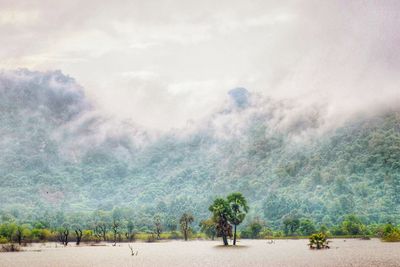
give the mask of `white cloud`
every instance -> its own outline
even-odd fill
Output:
[[[29,24],[34,23],[39,20],[39,13],[35,10],[21,10],[10,8],[5,8],[0,10],[0,26],[24,26]]]
[[[165,129],[184,126],[188,120],[197,120],[218,107],[231,87],[244,86],[250,90],[278,98],[299,97],[307,104],[329,100],[329,115],[340,117],[343,113],[364,112],[374,106],[387,105],[399,97],[399,83],[400,53],[398,49],[400,19],[397,13],[400,6],[397,1],[374,2],[333,0],[327,1],[264,1],[221,0],[217,3],[211,0],[197,1],[178,0],[172,1],[104,1],[49,1],[22,1],[0,0],[0,32],[2,48],[0,52],[0,68],[9,69],[27,67],[40,70],[59,69],[76,78],[86,89],[87,93],[106,111],[122,117],[127,117],[148,127]]]

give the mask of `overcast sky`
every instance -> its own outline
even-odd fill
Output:
[[[148,127],[162,129],[184,126],[188,120],[197,120],[218,107],[224,99],[228,90],[238,86],[278,98],[287,97],[303,98],[305,102],[329,101],[330,112],[337,114],[370,110],[381,106],[394,105],[400,94],[400,1],[393,0],[373,1],[327,1],[207,0],[154,0],[112,1],[108,0],[90,1],[65,0],[61,1],[45,0],[36,1],[0,0],[0,69],[11,69],[25,67],[34,70],[48,70],[59,69],[76,79],[85,89],[86,94],[108,113],[133,120]]]

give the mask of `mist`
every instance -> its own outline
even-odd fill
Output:
[[[56,3],[49,1],[22,1],[16,2],[1,0],[0,6],[4,6],[0,12],[0,36],[6,39],[0,57],[0,67],[6,70],[24,67],[41,71],[59,69],[77,80],[82,86],[87,97],[105,117],[116,117],[120,120],[129,120],[149,131],[167,132],[174,128],[181,129],[203,121],[216,112],[227,99],[227,92],[232,88],[243,87],[253,94],[279,101],[296,99],[296,109],[311,109],[316,106],[324,106],[325,124],[339,125],[355,114],[374,114],[390,107],[395,108],[399,100],[399,67],[400,53],[398,49],[400,19],[396,12],[399,7],[398,1],[323,1],[281,1],[277,4],[273,1],[220,1],[216,6],[212,2],[178,1],[169,2],[149,1],[122,1],[111,3],[107,1],[86,1],[77,7],[78,1]]]

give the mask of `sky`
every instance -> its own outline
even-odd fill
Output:
[[[44,0],[36,1],[0,0],[0,69],[7,70],[21,68],[44,71],[57,69],[74,78],[85,88],[86,95],[93,100],[100,109],[113,116],[130,119],[148,128],[161,130],[186,127],[189,122],[199,120],[216,110],[227,98],[227,92],[234,87],[244,87],[253,92],[279,99],[301,99],[304,105],[325,102],[332,117],[340,117],[357,112],[372,112],[388,106],[396,106],[400,98],[400,48],[400,2],[395,0],[374,1],[344,0],[309,1],[227,0],[211,1],[176,0],[90,1],[64,0],[60,1]]]

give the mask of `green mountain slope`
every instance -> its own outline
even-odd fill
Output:
[[[67,213],[79,211],[110,210],[114,207],[128,207],[134,215],[162,213],[176,217],[184,211],[192,211],[198,219],[208,217],[208,207],[215,195],[224,195],[232,191],[240,191],[246,196],[251,207],[250,217],[263,217],[271,226],[278,226],[285,215],[294,214],[311,218],[320,223],[330,224],[337,223],[345,214],[356,213],[367,223],[392,221],[400,223],[400,111],[387,110],[375,115],[353,117],[343,124],[328,127],[323,108],[316,106],[301,112],[295,109],[296,102],[276,101],[253,96],[242,88],[231,90],[221,108],[211,116],[189,130],[173,131],[156,137],[133,123],[116,121],[99,114],[84,95],[82,88],[72,79],[59,72],[42,73],[20,70],[0,73],[0,212],[19,218],[39,218],[60,211]]]

